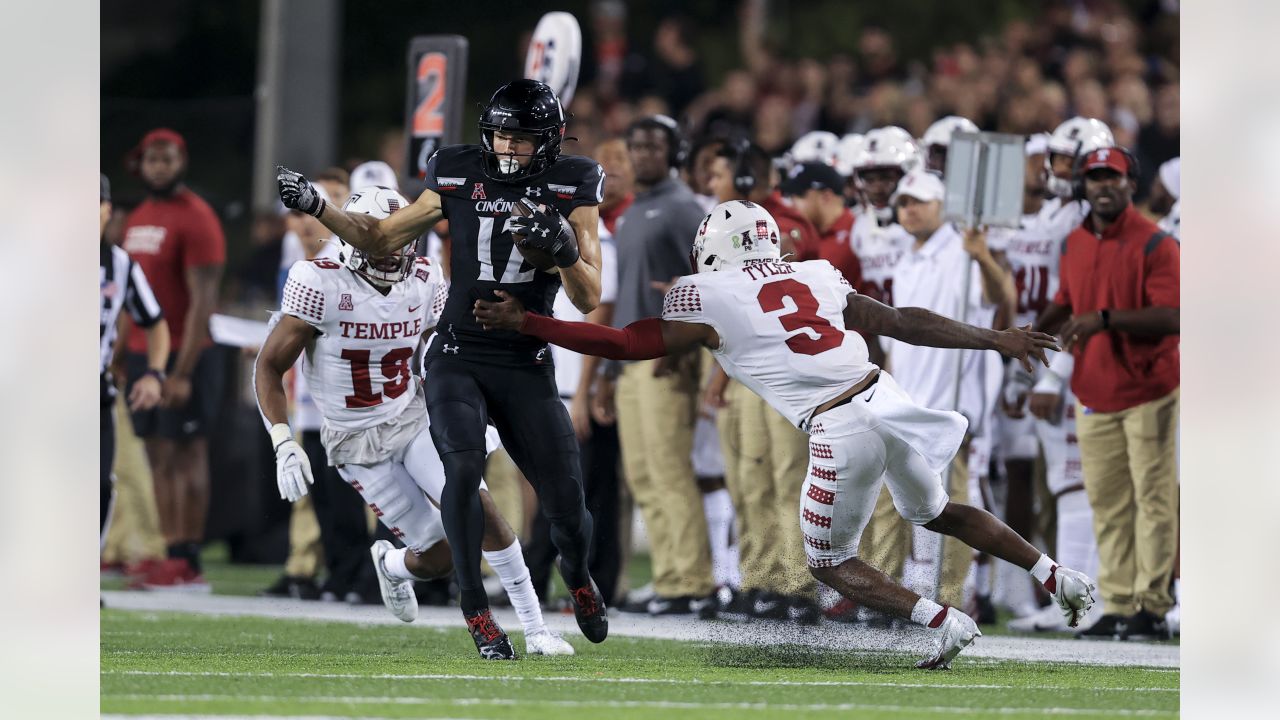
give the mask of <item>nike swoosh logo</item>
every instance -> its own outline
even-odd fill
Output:
[[[868,395],[864,398],[864,402],[869,402],[875,394],[877,388],[873,387]]]
[[[422,307],[422,303],[418,306],[414,307],[413,306],[409,307],[408,311],[411,313],[415,312]]]

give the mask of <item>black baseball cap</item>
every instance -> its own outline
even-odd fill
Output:
[[[807,162],[794,164],[786,173],[786,178],[782,181],[780,188],[783,194],[789,196],[800,195],[812,189],[826,189],[838,194],[842,193],[845,185],[845,180],[834,167],[822,162]]]
[[[100,191],[100,202],[110,202],[111,199],[110,194],[110,182],[106,175],[100,173],[100,180],[101,184]]]

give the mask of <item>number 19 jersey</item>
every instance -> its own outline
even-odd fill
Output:
[[[662,319],[710,325],[722,340],[713,352],[727,374],[747,386],[799,428],[818,406],[838,396],[877,369],[869,360],[867,345],[859,334],[845,329],[843,313],[853,288],[837,269],[824,259],[800,262],[755,262],[714,272],[681,277],[666,295]]]
[[[309,323],[319,334],[307,349],[304,377],[328,428],[344,432],[354,432],[372,428],[400,415],[418,390],[417,378],[412,371],[412,360],[422,333],[436,325],[447,296],[439,270],[424,258],[418,258],[408,279],[394,284],[385,296],[345,266],[330,259],[296,262],[290,270],[284,289],[281,312]]]

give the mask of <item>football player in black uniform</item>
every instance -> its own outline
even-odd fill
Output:
[[[426,394],[433,438],[444,465],[447,480],[440,505],[461,592],[461,608],[482,658],[515,659],[510,641],[493,619],[481,581],[480,564],[484,518],[477,492],[485,462],[485,425],[492,420],[512,458],[537,491],[560,555],[560,570],[572,596],[576,618],[587,639],[599,643],[609,630],[603,598],[587,571],[592,519],[585,507],[577,445],[570,419],[558,396],[550,351],[545,343],[515,332],[483,330],[471,314],[477,299],[498,300],[497,289],[515,297],[533,311],[549,315],[561,282],[574,305],[584,313],[594,309],[601,295],[597,204],[602,200],[604,173],[590,158],[559,154],[567,120],[557,96],[545,83],[519,79],[497,89],[478,122],[482,144],[442,147],[426,164],[426,189],[414,203],[380,221],[368,215],[349,214],[319,198],[303,176],[281,167],[278,176],[280,196],[286,206],[308,212],[349,243],[378,258],[413,242],[439,220],[448,219],[452,241],[450,293],[426,360]],[[554,259],[554,267],[540,271],[521,254],[522,247],[536,260]],[[524,201],[523,213],[513,214],[513,205]]]

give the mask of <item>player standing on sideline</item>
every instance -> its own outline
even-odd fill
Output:
[[[995,350],[1029,365],[1055,346],[1052,337],[1019,329],[1000,331],[966,325],[918,308],[891,308],[855,292],[828,261],[783,262],[778,255],[779,230],[770,215],[754,203],[735,201],[717,206],[703,221],[689,257],[697,274],[680,278],[666,296],[662,319],[648,317],[619,330],[563,321],[528,312],[510,295],[498,303],[476,301],[475,316],[485,327],[518,330],[582,352],[627,359],[652,358],[700,347],[709,348],[730,375],[748,386],[810,435],[810,464],[800,511],[809,566],[815,577],[863,605],[937,630],[939,646],[918,668],[943,668],[980,633],[970,617],[894,584],[887,576],[857,559],[858,539],[875,503],[881,481],[886,482],[901,513],[910,520],[1020,565],[1044,584],[1072,625],[1093,604],[1091,579],[1058,565],[984,510],[949,502],[940,475],[958,448],[967,423],[959,413],[932,410],[913,404],[888,373],[869,362],[865,341],[849,328],[859,327],[911,344]]]
[[[485,428],[491,418],[511,456],[538,494],[561,556],[559,568],[570,591],[579,627],[591,642],[603,642],[608,630],[606,607],[587,567],[592,520],[585,506],[577,442],[569,416],[559,398],[547,345],[514,332],[485,332],[472,317],[471,304],[501,288],[541,312],[549,312],[561,281],[572,303],[582,312],[594,310],[600,295],[598,220],[604,177],[599,165],[585,157],[559,155],[567,121],[557,96],[546,84],[518,79],[495,91],[479,122],[481,144],[443,147],[427,162],[425,190],[413,204],[383,220],[342,211],[321,201],[303,175],[280,167],[278,186],[284,205],[313,214],[341,238],[373,257],[384,257],[409,244],[442,219],[449,220],[451,240],[451,290],[440,320],[441,337],[429,347],[426,363],[432,380],[426,391],[433,437],[448,479],[440,502],[444,525],[450,539],[464,617],[482,657],[514,657],[507,638],[490,613],[479,567],[485,519],[478,491],[485,462]],[[559,273],[544,272],[525,259],[520,249],[538,251],[534,257],[551,257]],[[512,215],[513,204],[527,199],[537,209],[527,217]]]
[[[112,471],[116,443],[114,406],[116,394],[115,382],[109,369],[114,354],[117,336],[117,320],[122,310],[127,310],[135,325],[143,329],[146,335],[148,368],[143,378],[134,383],[128,398],[130,410],[146,410],[154,407],[160,402],[164,375],[163,368],[169,353],[169,334],[159,306],[141,268],[131,260],[125,251],[110,244],[106,239],[105,230],[112,213],[109,180],[102,174],[100,193],[100,379],[101,394],[100,503],[100,545],[105,543],[115,493]]]
[[[134,431],[143,439],[153,476],[158,514],[169,556],[141,580],[143,587],[208,592],[199,558],[208,512],[210,486],[207,436],[223,397],[224,367],[208,334],[209,317],[217,303],[218,289],[225,262],[225,237],[213,208],[183,183],[189,163],[184,137],[171,129],[160,128],[146,133],[136,149],[138,172],[148,197],[127,216],[122,247],[145,272],[168,323],[172,349],[160,407],[132,412]],[[135,326],[127,339],[125,365],[130,389],[150,371],[143,331]]]
[[[287,423],[282,377],[305,349],[308,357],[302,368],[310,391],[324,419],[322,441],[330,463],[357,490],[387,528],[409,547],[395,550],[387,540],[376,541],[371,549],[383,600],[396,617],[410,623],[418,614],[412,581],[445,575],[453,565],[438,511],[428,500],[439,502],[445,482],[444,470],[427,433],[430,423],[415,371],[421,344],[435,326],[444,306],[445,287],[438,269],[424,259],[415,259],[413,248],[376,258],[341,242],[336,258],[298,262],[290,269],[281,308],[255,365],[255,391],[276,452],[278,482],[282,497],[292,502],[306,495],[313,478],[310,462]],[[499,576],[526,631],[527,650],[532,654],[573,654],[573,648],[546,629],[518,540],[481,484],[478,494],[485,516],[484,556]],[[345,210],[383,219],[409,204],[398,193],[387,188],[365,188],[348,200]],[[509,644],[488,654],[486,658],[514,656]]]

